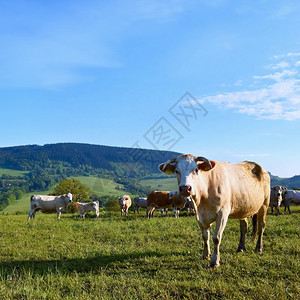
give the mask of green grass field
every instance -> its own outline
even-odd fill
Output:
[[[97,221],[91,214],[84,221],[76,215],[63,214],[61,220],[57,220],[55,214],[38,214],[35,220],[27,221],[27,215],[0,215],[0,299],[7,299],[224,299],[300,299],[299,282],[299,257],[300,247],[299,238],[300,210],[294,209],[294,213],[290,215],[268,216],[264,240],[264,253],[259,255],[253,251],[255,245],[248,235],[246,243],[247,251],[243,253],[236,253],[239,237],[239,221],[229,220],[223,236],[221,247],[221,266],[217,269],[210,269],[208,261],[202,260],[202,239],[194,217],[155,217],[150,220],[130,213],[127,219],[120,217],[119,213],[103,213]]]
[[[0,168],[0,176],[4,175],[2,174],[13,176],[24,176],[24,175],[29,173],[30,172],[22,171],[14,170],[10,169],[6,169]]]
[[[172,178],[168,178],[150,179],[144,179],[140,181],[141,185],[146,186],[152,186],[150,187],[154,190],[165,191],[173,191],[178,189],[178,186],[176,178],[174,178],[170,177]]]

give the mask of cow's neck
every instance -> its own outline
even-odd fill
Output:
[[[208,182],[207,173],[202,173],[201,171],[201,173],[197,175],[195,182],[195,194],[193,197],[194,200],[198,208],[201,203],[200,202],[208,198]]]

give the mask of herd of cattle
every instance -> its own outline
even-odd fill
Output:
[[[146,216],[150,219],[153,215],[155,208],[160,208],[161,214],[167,213],[168,209],[172,208],[176,218],[178,218],[181,209],[194,213],[193,203],[190,197],[183,197],[176,191],[171,192],[167,191],[151,191],[147,198],[139,197],[134,198],[133,203],[133,211],[139,213],[140,213],[139,208],[146,208]],[[72,203],[72,194],[68,193],[67,195],[54,196],[38,195],[32,195],[30,201],[31,205],[28,220],[35,217],[35,212],[41,210],[46,213],[57,212],[57,218],[60,219],[61,212],[65,211],[69,203]],[[275,207],[277,216],[279,213],[279,207],[284,206],[284,211],[288,210],[291,214],[290,205],[293,204],[297,205],[300,204],[300,191],[290,190],[281,186],[275,186],[271,188],[270,201],[271,214],[275,213],[273,212]],[[75,206],[81,218],[84,218],[86,213],[90,212],[94,212],[97,218],[99,217],[99,202],[96,201],[85,203],[75,202]],[[129,195],[124,195],[117,198],[121,211],[121,216],[128,216],[128,210],[132,205],[132,201]]]
[[[281,186],[270,187],[270,176],[261,166],[256,163],[248,161],[234,164],[209,160],[204,157],[198,157],[189,154],[179,156],[159,165],[159,170],[164,173],[177,175],[178,191],[171,192],[161,191],[151,191],[147,198],[138,197],[134,199],[134,212],[141,207],[146,208],[148,218],[152,218],[155,208],[166,209],[172,207],[177,218],[180,209],[186,207],[193,210],[202,233],[204,243],[203,256],[204,260],[211,256],[210,267],[218,267],[220,263],[219,249],[222,237],[228,218],[239,219],[241,233],[237,251],[241,252],[245,251],[245,239],[248,228],[248,217],[252,217],[253,228],[252,237],[258,236],[256,247],[257,252],[262,253],[262,238],[266,225],[266,216],[269,205],[273,214],[274,207],[278,215],[280,206],[283,202],[286,209],[290,212],[290,204],[300,204],[300,191],[288,190]],[[28,218],[34,217],[37,210],[45,212],[56,212],[58,218],[72,200],[72,193],[60,196],[46,196],[36,195],[31,197],[31,207]],[[86,212],[95,211],[97,218],[99,214],[99,202],[82,203],[76,202],[76,207],[82,218]],[[121,210],[121,215],[127,216],[129,207],[132,205],[130,196],[124,195],[118,199]],[[212,239],[214,244],[214,250],[212,256],[210,251],[209,240],[211,224],[215,222],[216,226]]]

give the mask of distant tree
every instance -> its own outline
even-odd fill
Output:
[[[70,192],[74,195],[73,197],[73,201],[90,201],[89,197],[92,193],[92,190],[84,184],[79,181],[78,179],[72,178],[73,179],[68,179],[60,181],[55,188],[54,193],[56,195],[66,194]]]
[[[108,211],[119,211],[120,209],[120,208],[119,204],[117,200],[110,200],[106,202],[105,205],[105,209]]]

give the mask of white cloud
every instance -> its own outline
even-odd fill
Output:
[[[201,104],[210,103],[215,105],[221,109],[230,109],[235,112],[252,116],[256,116],[257,118],[278,120],[276,119],[287,120],[293,120],[300,119],[300,74],[299,70],[290,68],[291,69],[285,69],[280,72],[276,72],[271,74],[256,76],[252,77],[256,80],[263,80],[263,84],[261,88],[253,89],[249,88],[241,91],[220,94],[204,97],[198,100]],[[281,68],[282,67],[289,67],[298,63],[294,61],[296,57],[300,56],[300,53],[289,53],[286,55],[275,56],[278,59],[286,58],[285,63],[281,63]],[[265,83],[266,79],[270,81],[269,84]],[[280,63],[275,63],[274,66],[278,66]]]

